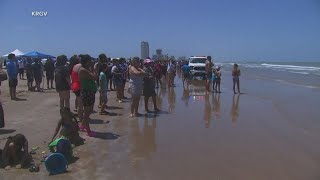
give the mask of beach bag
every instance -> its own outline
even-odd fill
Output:
[[[1,69],[0,72],[0,81],[4,81],[8,79],[8,77],[6,73]]]

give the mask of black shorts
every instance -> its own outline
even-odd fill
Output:
[[[37,83],[41,83],[42,81],[42,77],[34,77],[35,82]]]
[[[28,82],[33,82],[34,80],[33,75],[30,73],[25,74],[27,75],[27,78]]]
[[[22,69],[19,69],[19,74],[23,74],[24,72],[24,68],[20,68]]]
[[[206,76],[207,80],[212,80],[212,73],[207,73]]]
[[[143,96],[147,97],[151,97],[156,95],[155,89],[151,87],[144,87],[143,92]]]
[[[80,90],[73,92],[76,96],[77,97],[81,96],[80,95]]]
[[[16,79],[9,79],[9,87],[16,87],[18,83],[18,80]]]
[[[190,79],[190,74],[188,73],[184,73],[183,75],[184,79]]]
[[[86,107],[94,105],[95,101],[95,92],[87,90],[81,90],[80,95],[81,95],[81,99],[84,107]]]
[[[49,80],[54,80],[54,73],[50,73],[52,72],[48,73],[47,71],[46,75],[46,79]]]

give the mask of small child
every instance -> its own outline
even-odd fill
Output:
[[[66,129],[67,132],[65,136],[66,136],[66,138],[70,140],[71,144],[78,145],[84,144],[83,143],[84,139],[83,139],[79,136],[79,132],[78,122],[70,111],[70,109],[65,107],[66,108],[61,109],[60,112],[61,118],[58,123],[53,137],[52,140],[53,141],[58,133],[61,127]],[[61,135],[61,132],[60,133]]]
[[[216,79],[215,84],[216,82],[216,88],[215,88],[217,93],[221,93],[220,89],[221,77],[222,73],[221,75],[221,66],[219,66],[216,70],[215,76],[216,74]]]
[[[29,166],[32,160],[32,156],[29,154],[28,149],[28,142],[25,136],[21,134],[18,134],[12,137],[9,137],[2,152],[2,157],[3,165],[5,168],[7,170],[14,166],[19,169],[22,167],[26,167]]]
[[[49,148],[50,152],[54,153],[58,153],[63,154],[68,162],[69,162],[72,160],[73,156],[73,152],[71,143],[69,139],[67,138],[70,134],[70,129],[63,127],[60,132],[60,137],[56,139],[49,144]]]
[[[101,108],[100,113],[101,114],[108,114],[107,110],[106,112],[105,110],[107,106],[108,98],[107,94],[108,88],[108,83],[106,74],[108,71],[108,65],[106,64],[102,64],[101,67],[102,72],[101,70],[99,77],[100,89]]]

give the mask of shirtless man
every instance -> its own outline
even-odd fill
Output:
[[[211,58],[211,56],[207,56],[207,59],[205,64],[206,78],[206,89],[208,93],[210,90],[210,82],[212,78],[212,68],[213,64]]]

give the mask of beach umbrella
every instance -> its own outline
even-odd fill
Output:
[[[38,58],[56,58],[54,56],[41,53],[37,52],[38,51],[34,51],[23,55],[23,57]]]
[[[21,56],[25,54],[26,53],[24,53],[21,51],[17,49],[13,51],[12,52],[2,56],[5,57],[6,57],[10,54],[15,54],[15,56]]]

